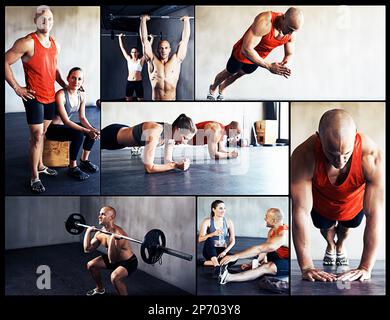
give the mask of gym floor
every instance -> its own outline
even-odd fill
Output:
[[[102,194],[107,195],[208,195],[279,195],[288,194],[288,146],[278,146],[276,147],[251,147],[238,149],[240,155],[237,159],[225,160],[199,160],[192,161],[190,168],[185,172],[177,170],[158,174],[145,174],[142,159],[138,156],[132,156],[129,148],[114,151],[102,150],[102,171],[101,176]]]
[[[24,111],[19,113],[5,113],[5,191],[6,195],[32,195],[30,188],[30,175],[28,154],[29,136],[29,132]],[[40,177],[46,189],[42,195],[100,195],[100,173],[90,174],[89,180],[81,181],[77,181],[66,174],[67,168],[55,168],[58,172],[57,176],[53,177],[42,175]],[[95,128],[100,128],[100,109],[93,107],[87,107],[86,114],[89,121]],[[100,140],[96,141],[89,158],[94,163],[100,166]],[[81,156],[81,149],[79,155]]]
[[[376,261],[374,269],[372,273],[372,277],[370,280],[362,282],[358,281],[348,282],[311,282],[302,280],[301,275],[297,260],[292,260],[291,265],[291,294],[294,295],[370,295],[385,295],[385,289],[386,285],[385,278],[385,264],[383,260]],[[344,269],[333,267],[324,267],[321,260],[315,260],[314,263],[316,267],[335,274],[342,273]],[[359,264],[360,260],[350,260],[350,268],[356,268]]]
[[[271,295],[280,295],[260,288],[257,281],[261,278],[255,280],[243,282],[231,282],[221,286],[218,282],[218,276],[214,274],[214,267],[203,266],[204,259],[202,254],[203,244],[198,243],[197,248],[198,265],[197,268],[197,294],[200,295]],[[266,241],[266,238],[246,237],[236,237],[236,243],[230,252],[233,253],[241,251],[256,244],[260,244]],[[252,259],[241,259],[229,268],[229,272],[234,273],[240,272],[240,265],[244,263],[250,263]],[[280,279],[288,281],[288,277],[277,277]]]
[[[64,244],[41,247],[37,247],[5,251],[5,295],[85,295],[87,291],[93,289],[95,285],[86,267],[88,261],[99,255],[99,251],[89,254],[83,254],[81,243],[71,243],[69,244]],[[189,295],[189,293],[152,276],[138,269],[127,278],[126,282],[129,295]],[[51,273],[51,289],[48,290],[38,289],[36,285],[38,275],[36,272],[38,265],[46,265],[50,267]],[[116,295],[115,290],[110,282],[110,276],[111,270],[103,270],[102,275],[103,283],[105,287],[107,295]]]

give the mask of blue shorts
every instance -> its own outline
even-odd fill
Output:
[[[284,259],[280,258],[276,252],[269,252],[271,253],[267,253],[267,258],[268,262],[272,262],[276,265],[277,269],[277,274],[276,272],[275,276],[285,276],[289,275],[290,271],[289,259]]]
[[[315,227],[319,229],[329,229],[333,226],[334,226],[336,222],[335,220],[331,220],[322,216],[317,212],[313,209],[312,208],[311,214],[312,220]],[[346,221],[339,221],[337,222],[346,228],[355,228],[359,226],[365,214],[364,210],[361,210],[353,219]]]
[[[55,115],[56,107],[56,103],[54,102],[46,104],[40,102],[35,99],[27,99],[27,101],[23,101],[26,113],[27,123],[30,125],[38,124],[42,124],[45,120],[51,120],[55,118],[56,114]]]

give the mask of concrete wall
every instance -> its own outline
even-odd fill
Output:
[[[179,102],[173,103],[167,102],[133,103],[118,102],[116,103],[102,103],[102,128],[113,123],[119,123],[131,126],[144,121],[162,121],[172,123],[182,112],[193,119],[195,123],[208,120],[218,121],[224,124],[228,124],[233,120],[239,121],[243,129],[244,134],[241,137],[249,139],[251,135],[251,126],[254,121],[264,119],[263,103],[259,102],[221,102],[217,103],[203,102],[195,102],[191,103],[185,102]],[[283,111],[288,114],[288,109],[286,106]]]
[[[303,27],[297,34],[295,54],[291,64],[292,76],[288,79],[274,75],[262,68],[238,80],[225,93],[227,99],[259,99],[282,100],[357,99],[385,100],[385,28],[385,6],[301,6],[305,19]],[[231,54],[232,47],[243,35],[258,13],[271,10],[284,13],[288,7],[283,6],[196,6],[196,99],[205,99],[208,91],[208,87],[218,72],[224,69]],[[270,62],[281,61],[284,55],[283,47],[278,47],[265,59]]]
[[[139,269],[191,293],[195,293],[195,243],[194,239],[195,235],[195,199],[192,197],[82,197],[80,201],[80,207],[81,211],[86,218],[87,223],[97,226],[97,216],[101,207],[105,205],[113,206],[117,211],[117,216],[116,223],[125,229],[129,236],[136,239],[143,240],[145,234],[150,230],[156,228],[161,229],[164,233],[166,237],[166,246],[181,251],[194,255],[193,259],[191,262],[165,254],[162,258],[163,264],[149,265],[143,262],[139,252],[140,248],[140,244],[132,243],[132,247],[139,260]]]
[[[114,41],[109,37],[102,37],[101,47],[102,59],[101,63],[103,83],[102,81],[102,100],[111,100],[124,98],[128,73],[126,61],[121,53],[117,36]],[[194,37],[194,20],[190,19],[191,29],[191,34],[186,57],[181,66],[180,78],[178,82],[176,100],[194,100]],[[174,19],[152,19],[148,23],[148,34],[163,34],[163,39],[169,41],[171,45],[172,55],[177,49],[182,36],[183,24],[180,20]],[[147,64],[145,63],[142,73],[145,99],[150,101],[152,96],[151,87],[147,70]],[[142,53],[142,45],[137,37],[124,37],[124,42],[128,52],[133,47],[137,47],[140,53]],[[176,16],[194,16],[194,6],[189,6],[170,14]],[[153,42],[153,51],[156,52],[158,46],[159,38],[155,38]],[[102,29],[101,33],[110,33],[110,30],[106,30]],[[120,33],[119,29],[116,33]]]
[[[325,111],[335,108],[342,107],[351,114],[355,121],[359,132],[366,134],[373,139],[379,148],[385,152],[385,104],[380,102],[295,102],[291,104],[291,151],[292,151],[318,129],[318,125],[320,118]],[[355,259],[360,259],[363,246],[363,235],[365,224],[365,218],[361,225],[356,229],[352,230],[347,241],[347,248],[349,257]],[[313,225],[311,229],[312,249],[312,254],[314,259],[322,259],[326,247],[326,243],[316,228]],[[378,259],[384,259],[385,255],[385,215],[380,229],[381,237],[379,244]],[[292,250],[292,257],[296,258],[295,250]],[[385,158],[382,164],[385,165]]]
[[[95,104],[95,102],[100,96],[100,6],[82,6],[78,7],[70,6],[51,6],[54,16],[54,24],[51,34],[61,46],[61,50],[58,60],[58,65],[64,77],[66,77],[70,69],[75,66],[83,67],[85,80],[84,88],[87,94],[87,104]],[[5,8],[5,50],[10,49],[16,40],[36,30],[33,20],[36,11],[36,7],[30,6],[9,6]],[[14,92],[9,85],[5,81],[5,112],[24,112],[23,104],[21,100]],[[21,59],[12,66],[12,68],[15,78],[20,85],[25,85],[25,79]],[[60,87],[56,83],[57,91]]]
[[[68,243],[78,241],[80,237],[70,235],[65,229],[64,222],[71,213],[76,213],[80,211],[80,197],[6,197],[5,202],[5,249],[14,249]]]
[[[273,207],[280,208],[284,213],[284,223],[289,225],[288,204],[288,197],[198,197],[197,204],[197,231],[199,232],[202,222],[205,218],[210,217],[211,207],[211,203],[215,200],[223,200],[226,206],[226,217],[231,219],[234,225],[236,236],[257,237],[266,237],[269,230],[265,225],[264,219],[267,209]]]

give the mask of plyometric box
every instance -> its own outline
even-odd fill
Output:
[[[65,141],[63,142],[59,141],[45,140],[43,154],[43,162],[46,166],[53,167],[65,167],[69,165],[69,153],[70,141]]]
[[[275,144],[278,137],[278,121],[276,120],[262,120],[260,121],[256,121],[255,124],[255,128],[256,132],[257,140],[259,144]]]

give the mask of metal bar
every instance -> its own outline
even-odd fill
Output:
[[[184,259],[188,261],[191,261],[193,257],[192,255],[178,251],[179,250],[170,249],[172,248],[158,246],[159,249],[165,253],[170,255],[178,257]]]
[[[115,35],[107,34],[103,33],[105,34],[101,34],[101,36],[106,37],[113,37],[111,36],[119,37],[119,34],[113,34]],[[131,35],[123,34],[123,37],[140,37],[140,35],[139,34],[135,34]],[[160,37],[160,35],[151,34],[148,36],[156,37]]]
[[[141,244],[142,244],[142,241],[125,236],[117,234],[115,234],[111,232],[97,228],[95,228],[96,230],[109,235],[114,235],[115,237],[123,239],[134,242]],[[76,226],[80,226],[86,228],[92,227],[91,226],[83,224],[76,222],[75,223]]]
[[[118,19],[122,18],[131,19],[140,19],[141,15],[116,15],[110,14],[109,17],[110,20]],[[181,19],[182,17],[175,16],[161,15],[150,15],[149,17],[152,19]],[[189,16],[190,19],[194,19],[194,17],[193,16]]]

